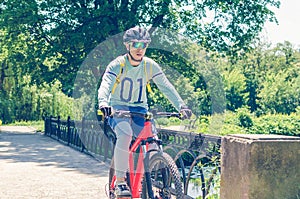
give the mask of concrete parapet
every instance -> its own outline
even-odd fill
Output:
[[[300,137],[273,135],[265,135],[261,134],[257,135],[249,134],[236,134],[223,137],[221,150],[221,199],[300,199]]]

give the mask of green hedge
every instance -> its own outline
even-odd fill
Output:
[[[246,108],[242,108],[234,112],[227,111],[225,114],[219,115],[221,125],[219,126],[220,128],[217,133],[218,135],[236,134],[240,133],[245,134],[273,134],[293,136],[300,136],[300,116],[299,112],[290,114],[291,115],[277,114],[262,115],[257,117]],[[212,117],[202,116],[197,122],[197,127],[196,132],[211,134],[209,126],[213,123]]]
[[[276,114],[274,115],[267,115],[255,118],[254,119],[254,125],[250,128],[249,128],[247,132],[249,133],[256,134],[274,134],[285,135],[296,136],[300,136],[300,115],[293,114],[289,115]]]

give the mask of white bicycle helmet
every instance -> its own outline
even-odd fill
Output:
[[[139,41],[147,43],[150,43],[151,41],[150,35],[148,31],[144,28],[140,27],[135,27],[128,29],[125,33],[123,37],[123,42],[126,43]]]

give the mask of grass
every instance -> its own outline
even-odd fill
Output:
[[[44,132],[44,121],[42,120],[38,121],[20,121],[8,124],[5,125],[10,126],[26,126],[31,127],[35,129],[37,130],[35,131]]]

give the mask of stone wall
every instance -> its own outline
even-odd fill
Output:
[[[221,162],[222,166],[221,171],[221,199],[300,199],[300,137],[283,136],[275,135],[249,135],[239,134],[237,135],[233,135],[225,136],[222,140]]]

